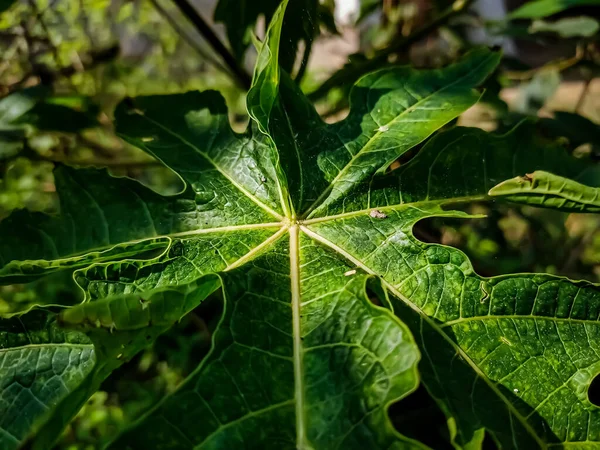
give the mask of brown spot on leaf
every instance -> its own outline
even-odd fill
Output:
[[[373,218],[382,219],[388,218],[386,217],[388,216],[384,213],[380,211],[375,209],[375,210],[370,211],[369,216]]]
[[[531,173],[526,173],[522,178],[521,176],[521,181],[525,182],[530,183],[533,181],[533,174]]]

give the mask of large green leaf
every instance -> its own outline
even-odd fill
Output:
[[[523,122],[504,136],[462,127],[448,128],[430,139],[411,160],[417,146],[476,102],[480,95],[475,89],[495,68],[500,56],[485,49],[474,50],[455,64],[439,70],[386,69],[362,78],[353,89],[350,115],[338,124],[326,125],[284,70],[278,66],[284,5],[275,15],[261,51],[247,105],[253,121],[246,134],[232,133],[223,101],[213,92],[137,98],[118,107],[115,129],[124,139],[159,159],[183,179],[185,190],[165,198],[132,180],[112,178],[104,171],[57,168],[56,177],[62,211],[54,217],[19,212],[0,223],[2,267],[0,275],[7,283],[71,268],[88,301],[58,314],[58,324],[91,338],[96,363],[55,399],[53,414],[41,411],[13,418],[22,431],[9,449],[37,431],[27,444],[37,449],[50,448],[59,430],[107,375],[214,291],[222,288],[225,309],[213,337],[213,349],[178,390],[154,407],[113,443],[114,449],[250,449],[427,448],[395,430],[388,417],[388,407],[407,396],[422,383],[448,420],[449,445],[467,449],[480,448],[486,431],[502,448],[546,448],[550,445],[600,446],[600,410],[588,400],[587,389],[600,370],[599,336],[600,287],[544,274],[515,274],[492,278],[479,277],[464,254],[450,247],[418,241],[411,232],[416,221],[432,217],[470,217],[451,205],[473,201],[510,201],[572,211],[597,212],[600,178],[597,165],[568,155],[560,145],[537,134],[537,122]],[[21,363],[9,375],[15,380],[36,366]],[[44,352],[54,341],[45,339],[38,344]],[[390,170],[391,163],[400,159],[400,169]]]
[[[365,287],[368,277],[362,274],[347,276],[350,267],[335,255],[302,234],[295,225],[267,253],[224,277],[225,312],[214,338],[214,347],[210,355],[178,391],[114,444],[114,448],[189,448],[195,445],[204,448],[330,448],[345,447],[387,448],[393,445],[408,445],[408,440],[396,434],[386,418],[386,405],[416,388],[418,352],[408,331],[389,311],[374,307],[366,296]]]

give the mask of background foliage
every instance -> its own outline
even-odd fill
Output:
[[[212,2],[100,0],[24,0],[2,2],[0,20],[0,145],[0,219],[19,209],[54,213],[59,208],[52,170],[56,165],[106,167],[114,174],[132,177],[162,193],[176,193],[181,187],[179,178],[145,154],[116,138],[112,121],[116,104],[128,96],[184,92],[193,89],[217,89],[225,95],[233,123],[243,130],[248,119],[244,104],[256,53],[252,41],[264,38],[265,27],[280,2],[273,0]],[[480,43],[501,45],[505,52],[499,68],[487,82],[483,102],[458,118],[458,123],[505,132],[527,117],[538,116],[546,137],[560,138],[574,156],[597,161],[600,156],[600,48],[597,1],[536,0],[516,6],[494,17],[487,2],[428,0],[361,0],[358,8],[344,18],[332,1],[299,0],[289,2],[297,20],[284,24],[282,40],[288,43],[282,62],[329,121],[334,122],[348,114],[348,89],[361,75],[393,63],[428,68],[443,67]],[[527,206],[481,203],[465,207],[465,213],[486,216],[476,220],[433,218],[419,222],[414,233],[420,240],[459,247],[469,256],[478,274],[485,276],[519,272],[544,272],[600,283],[600,217],[593,215],[559,212]],[[206,353],[221,310],[219,294],[215,294],[149,347],[111,375],[67,428],[56,448],[73,450],[100,448],[182,382]],[[0,287],[0,313],[8,317],[35,304],[76,304],[82,297],[67,271],[33,282]],[[437,449],[450,448],[444,417],[422,387],[407,399],[416,413],[409,415],[392,407],[391,417],[398,430]],[[230,14],[233,9],[243,10],[244,14]],[[488,438],[484,445],[494,448]]]

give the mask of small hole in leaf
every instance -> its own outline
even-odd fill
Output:
[[[436,403],[426,390],[422,384],[417,390],[401,400],[391,405],[388,411],[390,419],[397,431],[406,436],[413,439],[418,440],[432,448],[438,450],[452,450],[451,439],[448,433],[447,419]]]
[[[348,117],[349,113],[349,109],[346,100],[341,100],[331,106],[329,105],[326,106],[324,102],[320,102],[317,104],[317,108],[321,115],[324,121],[329,124],[334,124],[342,121]],[[342,92],[338,89],[336,89],[331,92],[336,92],[339,94]]]
[[[486,430],[485,433],[483,442],[481,448],[484,450],[498,450],[499,448],[498,444],[495,441],[491,434]]]
[[[588,398],[590,402],[596,406],[600,406],[600,374],[597,374],[592,380],[588,389]]]
[[[387,173],[391,172],[405,166],[418,154],[422,147],[422,145],[417,145],[408,151],[404,153],[391,164],[390,165],[387,170]]]
[[[386,298],[386,293],[379,280],[375,278],[370,278],[367,282],[366,291],[366,295],[370,302],[377,306],[386,308],[390,308],[387,297]]]
[[[367,296],[371,303],[372,303],[377,306],[382,306],[382,303],[376,293],[371,290],[368,287],[366,291],[367,292]]]

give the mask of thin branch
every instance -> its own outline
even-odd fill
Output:
[[[151,0],[151,2],[155,8],[164,18],[175,31],[178,34],[202,57],[214,66],[219,70],[231,76],[230,71],[226,69],[223,65],[206,52],[196,41],[190,34],[186,32],[184,28],[180,26],[176,20],[163,8],[157,0]]]
[[[56,72],[56,75],[60,77],[69,77],[82,70],[84,71],[89,70],[101,64],[109,62],[118,57],[120,49],[118,45],[114,45],[109,47],[93,51],[83,57],[80,64],[67,66],[62,68]]]
[[[52,40],[51,34],[49,28],[45,22],[42,11],[40,11],[36,3],[36,0],[29,0],[29,5],[33,12],[46,36],[47,41],[49,45],[50,51],[57,67],[61,67],[60,57],[58,49]]]
[[[581,46],[577,46],[576,50],[576,54],[572,57],[566,59],[562,59],[550,62],[540,67],[524,71],[507,71],[503,73],[508,79],[512,80],[525,81],[531,79],[537,74],[546,71],[554,70],[560,72],[561,72],[577,64],[585,58],[585,49]]]
[[[93,160],[81,160],[61,158],[53,158],[40,155],[36,152],[34,156],[30,153],[26,155],[30,160],[39,161],[78,166],[88,166],[114,168],[138,168],[159,167],[164,165],[158,161],[119,161],[95,159]]]
[[[202,35],[224,62],[231,71],[240,86],[247,90],[251,87],[251,78],[241,66],[237,62],[234,57],[204,20],[187,0],[173,0],[180,10],[195,27],[200,34]]]
[[[465,10],[473,0],[455,0],[453,4],[428,23],[419,28],[409,35],[403,38],[398,39],[391,45],[379,51],[371,58],[353,67],[347,68],[343,68],[335,73],[318,88],[307,96],[310,100],[315,101],[326,95],[332,88],[354,82],[363,75],[378,68],[387,62],[389,56],[398,52],[407,46],[425,37],[444,24],[451,18]]]
[[[311,52],[313,39],[309,39],[308,41],[305,41],[305,47],[300,67],[296,75],[295,80],[299,85],[305,73],[308,66],[309,59]]]
[[[589,76],[585,79],[583,88],[575,107],[574,110],[575,113],[580,113],[587,96],[587,94],[593,78],[592,76]]]

